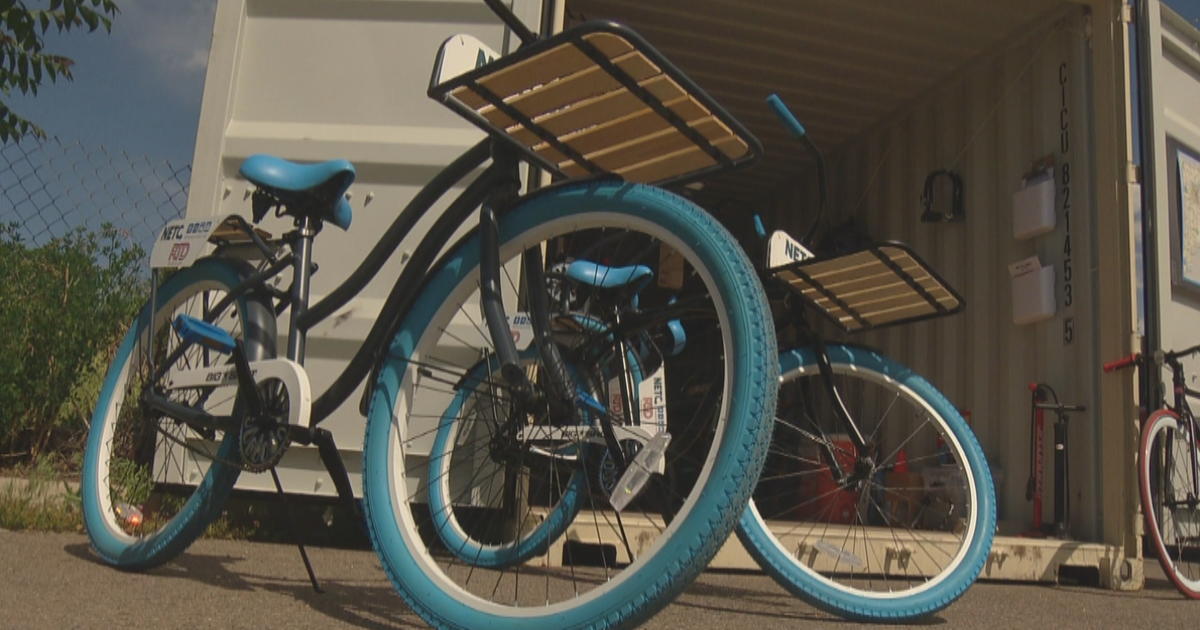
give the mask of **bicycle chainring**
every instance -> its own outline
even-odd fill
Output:
[[[290,403],[286,385],[278,379],[267,379],[257,384],[264,406],[263,414],[257,417],[247,414],[243,417],[239,433],[239,451],[242,469],[251,472],[265,472],[277,465],[290,444],[287,422]]]

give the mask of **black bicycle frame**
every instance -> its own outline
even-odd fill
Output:
[[[1190,462],[1191,487],[1188,496],[1189,500],[1193,501],[1200,497],[1200,453],[1196,443],[1197,429],[1197,422],[1187,402],[1188,397],[1200,399],[1200,391],[1194,390],[1187,387],[1185,374],[1180,358],[1200,351],[1200,346],[1195,346],[1186,350],[1178,352],[1165,353],[1164,362],[1172,371],[1173,408],[1180,417],[1180,421],[1188,424],[1188,431],[1183,434],[1190,437],[1188,447]]]
[[[416,248],[388,295],[378,317],[360,346],[341,373],[312,403],[311,424],[314,428],[342,404],[378,363],[390,340],[400,326],[402,317],[412,305],[443,247],[476,208],[483,206],[503,209],[517,198],[516,156],[500,141],[488,137],[472,147],[431,180],[408,204],[356,269],[336,288],[316,304],[308,307],[308,278],[312,269],[312,243],[318,231],[315,225],[300,220],[296,229],[285,237],[291,247],[291,253],[231,289],[223,303],[227,303],[246,293],[263,287],[268,279],[289,266],[293,268],[293,283],[288,295],[288,305],[292,310],[289,328],[288,358],[303,365],[307,332],[358,295],[376,275],[416,224],[451,187],[463,180],[490,158],[492,162],[445,210]],[[512,342],[506,331],[497,341],[498,348]]]
[[[516,394],[530,390],[526,377],[517,364],[517,351],[507,327],[507,318],[495,288],[498,265],[498,217],[520,198],[519,164],[522,158],[505,139],[490,134],[443,169],[414,196],[359,265],[344,281],[315,305],[309,305],[310,276],[314,271],[312,245],[322,226],[319,220],[305,216],[296,219],[296,229],[279,239],[290,247],[282,256],[261,240],[248,223],[240,219],[240,227],[267,259],[267,265],[230,289],[210,312],[221,312],[240,297],[256,291],[274,296],[277,316],[290,307],[287,358],[303,365],[308,332],[360,293],[388,261],[416,224],[451,188],[491,159],[491,164],[449,205],[417,246],[390,291],[379,314],[361,345],[339,375],[312,403],[308,432],[293,430],[292,439],[308,444],[323,431],[315,428],[332,414],[380,363],[384,352],[413,304],[443,248],[476,208],[480,208],[480,244],[481,304],[497,354]],[[483,0],[521,41],[520,48],[539,39],[499,0]],[[289,267],[293,270],[292,284],[286,295],[268,286],[267,281]],[[548,323],[544,299],[533,301],[535,334],[545,339],[549,331],[536,329]],[[558,394],[555,406],[563,407],[575,390],[572,383],[551,383]],[[369,379],[359,410],[365,414],[374,383]],[[567,374],[558,357],[550,378]],[[164,372],[177,356],[173,354],[160,370]],[[193,424],[206,425],[206,418],[192,418]]]
[[[815,354],[822,385],[831,402],[834,412],[856,448],[857,458],[860,462],[866,459],[870,461],[874,456],[868,453],[869,447],[866,439],[854,418],[846,407],[834,380],[833,368],[823,338],[802,318],[799,323],[812,341],[812,348]],[[839,484],[848,477],[837,458],[832,444],[823,439],[819,443],[834,480]]]

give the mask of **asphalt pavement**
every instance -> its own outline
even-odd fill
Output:
[[[102,564],[94,558],[83,535],[0,531],[0,626],[7,628],[191,628],[384,629],[425,627],[393,590],[371,551],[310,547],[309,554],[327,592],[318,595],[311,588],[294,546],[203,539],[174,562],[145,573],[120,572]],[[1194,626],[1200,615],[1200,603],[1182,599],[1151,560],[1147,565],[1147,588],[1137,592],[1116,592],[1086,587],[983,582],[975,585],[954,605],[916,625],[955,628],[1158,628]],[[708,571],[682,596],[644,626],[653,629],[751,628],[755,630],[874,627],[842,621],[793,598],[767,578],[757,573]]]

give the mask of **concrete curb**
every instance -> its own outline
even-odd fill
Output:
[[[79,482],[66,480],[33,480],[20,477],[0,477],[0,495],[12,492],[24,492],[29,490],[31,486],[35,489],[36,495],[43,498],[50,498],[79,493]]]

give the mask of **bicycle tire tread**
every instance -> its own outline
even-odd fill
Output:
[[[874,622],[885,621],[909,621],[930,615],[946,607],[958,599],[976,580],[985,566],[994,537],[994,529],[981,524],[981,547],[983,551],[956,570],[960,575],[967,575],[969,579],[958,578],[957,582],[941,587],[936,597],[906,609],[844,603],[786,577],[789,573],[788,566],[778,554],[765,553],[760,545],[753,540],[753,536],[766,536],[756,527],[752,533],[747,527],[739,526],[736,531],[740,541],[755,560],[785,589],[822,611],[855,621]],[[925,384],[920,395],[936,406],[954,407],[943,394],[917,373],[911,373]],[[854,346],[855,352],[864,354],[868,361],[883,366],[892,365],[899,366],[879,353],[860,346]],[[987,462],[978,440],[963,440],[962,445],[976,461]],[[982,522],[996,524],[996,507],[994,499],[986,502]],[[986,488],[994,488],[989,469],[985,466],[976,471]]]
[[[1151,438],[1157,431],[1156,426],[1164,416],[1176,422],[1181,421],[1181,416],[1174,410],[1168,407],[1163,407],[1150,414],[1145,423],[1139,440],[1138,461],[1139,494],[1140,504],[1143,511],[1147,532],[1153,542],[1160,567],[1179,593],[1189,599],[1200,599],[1200,590],[1191,588],[1183,582],[1173,564],[1167,560],[1169,555],[1162,540],[1162,535],[1157,522],[1152,515],[1154,508],[1146,461],[1146,455],[1150,447]]]
[[[668,601],[689,585],[721,547],[749,498],[754,486],[752,481],[723,485],[717,513],[705,517],[705,526],[686,540],[672,540],[672,547],[688,549],[688,553],[676,556],[650,587],[642,590],[637,597],[620,603],[605,614],[580,625],[560,626],[564,628],[608,629],[638,625],[659,610],[651,603]],[[731,271],[734,290],[751,299],[742,300],[740,307],[749,309],[744,320],[749,329],[740,332],[748,341],[748,346],[771,348],[775,347],[773,323],[766,307],[765,292],[745,253],[714,218],[700,211],[682,213],[677,216],[692,223],[692,228],[700,234],[724,236],[712,237],[719,256],[740,261]],[[750,408],[763,417],[750,419],[737,447],[729,452],[739,471],[758,471],[765,460],[770,439],[779,362],[768,356],[768,360],[753,361],[748,397]],[[403,588],[396,588],[406,604],[437,628],[456,628],[453,621],[420,601]],[[667,191],[643,185],[619,182],[619,193],[623,196],[647,195],[654,203],[678,205],[681,199]],[[363,502],[372,543],[378,546],[380,538],[370,514],[375,509],[387,509],[385,505],[374,509],[369,502]],[[564,191],[612,183],[581,182],[565,185],[559,190]],[[389,578],[396,586],[402,583],[395,569],[383,563]],[[369,496],[370,475],[363,473],[364,496]],[[370,443],[373,423],[368,422],[365,440]],[[364,467],[372,465],[366,460]]]

